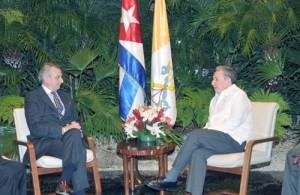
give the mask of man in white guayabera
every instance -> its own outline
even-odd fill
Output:
[[[247,141],[251,138],[252,120],[250,106],[250,101],[246,93],[235,84],[236,80],[235,72],[231,67],[225,66],[218,66],[213,76],[212,85],[215,91],[215,95],[210,102],[209,115],[208,121],[204,128],[193,130],[187,137],[183,146],[177,156],[170,171],[166,175],[166,177],[148,181],[145,184],[149,187],[158,190],[176,191],[177,178],[184,170],[187,165],[189,165],[190,169],[186,184],[186,192],[187,192],[193,195],[202,195],[206,175],[207,159],[214,154],[223,154],[239,152],[243,152]]]

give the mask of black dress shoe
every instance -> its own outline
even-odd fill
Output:
[[[177,186],[177,182],[169,182],[165,180],[167,179],[163,178],[157,178],[159,179],[155,179],[150,181],[146,181],[145,184],[147,186],[153,189],[158,190],[175,191]]]
[[[71,188],[69,183],[65,180],[61,180],[57,186],[56,190],[56,194],[65,195],[73,194],[74,192],[72,188]]]

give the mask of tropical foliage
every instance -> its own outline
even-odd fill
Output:
[[[2,91],[2,95],[12,94],[17,95],[24,96],[26,92],[35,88],[39,85],[36,79],[38,70],[43,63],[50,61],[55,62],[61,65],[64,71],[64,89],[70,92],[76,102],[80,114],[84,121],[85,131],[100,139],[110,140],[112,138],[118,140],[124,138],[124,134],[121,129],[121,121],[118,115],[117,100],[117,70],[116,51],[118,32],[118,20],[120,9],[119,2],[97,1],[77,1],[73,2],[65,1],[54,1],[50,0],[42,1],[26,0],[24,1],[4,2],[20,10],[25,17],[22,25],[9,26],[5,25],[7,31],[11,31],[7,35],[2,45],[2,52],[4,59],[1,66]],[[115,20],[115,25],[111,25],[106,21]],[[15,41],[8,43],[6,40],[11,40]],[[99,13],[98,8],[104,9]]]
[[[277,102],[279,106],[279,109],[277,115],[275,126],[275,135],[279,137],[279,138],[283,138],[285,132],[285,128],[289,126],[291,123],[291,119],[286,112],[287,111],[289,110],[289,106],[288,104],[279,93],[272,93],[268,91],[265,91],[261,89],[256,89],[252,95],[250,96],[251,101],[258,102]]]
[[[197,88],[187,88],[187,87],[182,90],[183,95],[177,102],[178,115],[177,120],[177,124],[183,127],[183,128],[187,128],[192,126],[203,127],[206,123],[208,118],[209,110],[209,105],[210,101],[214,94],[212,89],[208,89],[204,90]]]
[[[279,99],[271,98],[272,102],[284,100],[288,105],[290,109],[283,109],[282,113],[286,114],[282,120],[289,122],[286,117],[291,116],[296,119],[300,114],[300,86],[299,82],[300,74],[300,43],[299,31],[300,13],[300,2],[291,0],[262,1],[258,0],[251,1],[235,0],[230,1],[214,0],[167,0],[167,5],[172,51],[172,56],[175,78],[178,119],[175,127],[187,128],[195,126],[202,126],[207,118],[208,102],[213,93],[210,89],[211,76],[215,67],[220,64],[230,65],[236,69],[238,77],[238,84],[250,94],[256,94],[256,88],[260,88],[261,93],[268,91],[259,99],[266,99],[273,94],[281,95]],[[76,102],[78,110],[84,122],[86,132],[101,139],[109,139],[119,140],[125,138],[118,112],[118,75],[117,56],[119,25],[121,6],[121,0],[76,0],[72,1],[64,0],[2,0],[0,6],[0,96],[6,96],[13,95],[22,97],[29,91],[38,86],[37,73],[42,64],[49,61],[59,63],[64,71],[64,83],[63,88],[71,94]],[[146,66],[148,76],[150,72],[153,7],[155,0],[139,0]],[[284,127],[279,132],[279,136],[283,135]],[[282,127],[290,125],[285,122]]]
[[[16,108],[22,108],[24,105],[24,99],[23,97],[8,95],[10,96],[6,96],[0,97],[0,121],[4,123],[7,123],[8,125],[12,125],[14,120],[13,119],[13,109]]]

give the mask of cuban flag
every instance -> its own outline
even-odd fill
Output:
[[[119,107],[120,117],[124,120],[126,120],[128,115],[132,112],[133,109],[137,108],[146,104],[146,74],[145,67],[143,46],[141,33],[140,18],[137,0],[122,0],[122,5],[120,25],[119,42],[118,54],[119,72]]]
[[[166,8],[165,0],[155,0],[154,15],[153,27],[152,42],[152,48],[151,71],[151,106],[164,109],[165,116],[170,117],[172,124],[175,124],[177,113],[176,107],[175,90],[174,80],[173,73],[173,68],[171,52],[170,40]]]

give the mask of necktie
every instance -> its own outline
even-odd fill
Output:
[[[62,116],[63,106],[58,97],[57,93],[53,91],[53,92],[50,93],[54,96],[53,97],[54,103],[59,115],[59,117],[60,119],[63,115]]]

